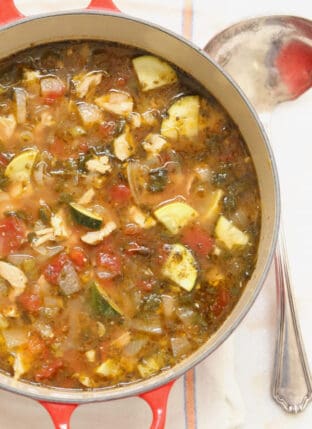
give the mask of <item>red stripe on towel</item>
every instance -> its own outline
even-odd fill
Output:
[[[192,369],[186,373],[185,378],[185,393],[186,415],[186,423],[187,429],[196,429],[196,420],[195,397],[195,371],[196,370]]]
[[[192,39],[193,27],[193,0],[184,0],[183,9],[183,13],[182,32],[184,36],[185,37],[191,40]]]

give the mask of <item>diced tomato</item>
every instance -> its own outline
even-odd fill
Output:
[[[127,186],[123,184],[116,184],[111,187],[109,193],[112,200],[116,203],[127,203],[131,197],[131,192],[128,186]]]
[[[50,379],[55,376],[59,369],[63,367],[63,361],[60,359],[55,359],[53,360],[49,360],[43,363],[42,367],[38,370],[35,376],[36,381],[41,381],[45,379]]]
[[[27,348],[32,355],[38,355],[43,354],[46,350],[46,346],[45,342],[37,333],[33,333],[30,337],[27,343]]]
[[[120,255],[116,252],[109,249],[109,247],[104,245],[102,248],[101,245],[96,255],[97,273],[98,277],[102,279],[108,279],[116,277],[122,273],[122,263]]]
[[[196,253],[203,256],[208,255],[212,251],[214,243],[214,239],[204,230],[199,226],[193,226],[188,228],[184,229],[181,240],[183,244],[188,246]]]
[[[50,145],[49,150],[53,155],[59,158],[67,157],[66,156],[65,151],[65,147],[66,143],[61,139],[57,137],[55,137],[54,140],[54,142]]]
[[[6,156],[2,153],[0,153],[0,166],[5,167],[8,165],[9,161]]]
[[[120,76],[120,77],[117,78],[116,82],[116,86],[118,86],[120,88],[124,87],[126,85],[127,81],[125,78]]]
[[[116,123],[113,121],[106,121],[102,123],[101,123],[99,127],[99,130],[102,136],[105,138],[113,137],[115,135],[116,129]]]
[[[24,241],[26,236],[26,232],[24,224],[21,220],[14,216],[10,216],[0,221],[0,257],[4,257],[14,251],[18,250],[22,245]]]
[[[129,223],[124,226],[124,230],[123,231],[125,235],[130,236],[134,236],[138,234],[139,234],[142,229],[138,225],[133,223]]]
[[[31,313],[35,313],[38,312],[42,304],[42,301],[39,295],[29,292],[23,292],[18,298],[19,303],[23,306],[24,309]]]
[[[312,86],[312,47],[304,42],[294,39],[284,45],[275,59],[275,65],[280,74],[282,81],[287,87],[290,93],[295,97],[297,97]]]
[[[78,148],[79,152],[84,154],[88,152],[89,148],[89,146],[87,142],[85,141],[81,141],[79,144]]]
[[[53,97],[53,96],[51,97],[44,97],[43,100],[43,104],[50,105],[51,105],[56,101],[57,97]]]
[[[86,266],[88,262],[88,258],[86,254],[82,248],[80,247],[75,247],[69,251],[69,257],[74,264],[76,269],[80,270],[84,269]]]
[[[224,287],[220,287],[218,291],[218,296],[217,294],[216,300],[211,307],[211,311],[213,312],[214,316],[218,317],[228,305],[230,301],[230,293],[228,289]]]
[[[58,279],[60,274],[62,270],[65,265],[69,260],[68,256],[64,253],[55,256],[45,267],[43,271],[44,276],[47,281],[55,285],[58,283]]]

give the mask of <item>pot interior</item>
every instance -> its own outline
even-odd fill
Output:
[[[258,177],[262,206],[262,226],[256,268],[237,305],[216,333],[196,352],[170,370],[146,380],[122,387],[87,391],[75,391],[67,389],[40,387],[16,380],[0,373],[0,386],[13,392],[51,401],[77,403],[115,399],[140,393],[157,387],[179,376],[214,351],[229,335],[237,326],[252,305],[263,283],[272,259],[277,234],[279,215],[279,192],[275,164],[265,135],[253,111],[245,97],[225,73],[204,54],[204,52],[183,39],[159,27],[126,16],[93,12],[71,12],[27,19],[17,24],[4,27],[1,31],[0,59],[24,49],[45,43],[68,40],[105,40],[135,46],[167,59],[192,76],[210,92],[224,107],[238,126],[252,156]]]

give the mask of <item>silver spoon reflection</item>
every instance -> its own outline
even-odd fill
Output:
[[[205,51],[225,69],[244,91],[255,108],[259,113],[271,111],[279,103],[296,98],[312,86],[312,22],[302,18],[287,16],[272,16],[252,19],[241,22],[228,28],[214,37],[205,47]],[[278,315],[278,329],[276,343],[275,360],[272,383],[272,395],[276,402],[287,412],[296,413],[303,411],[312,398],[312,392],[311,379],[294,304],[283,228],[281,226],[275,257],[275,264],[277,291]]]

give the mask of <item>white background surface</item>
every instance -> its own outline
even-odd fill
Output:
[[[200,385],[197,389],[197,429],[312,429],[312,404],[302,415],[292,416],[286,415],[270,398],[270,381],[273,359],[275,328],[275,284],[272,272],[251,311],[232,337],[213,355],[206,360],[196,371],[207,374],[207,386]],[[312,90],[296,101],[283,104],[276,108],[269,120],[270,127],[269,134],[279,169],[282,192],[283,214],[298,310],[309,362],[312,367],[312,337],[311,333],[312,319],[312,182]],[[264,0],[260,1],[242,0],[195,0],[193,41],[201,47],[216,33],[239,20],[259,15],[280,14],[301,16],[312,19],[312,2],[308,0]],[[83,406],[76,411],[72,419],[72,429],[124,428],[147,429],[150,416],[148,408],[140,399],[132,398],[112,403]],[[51,429],[52,425],[44,411],[34,401],[3,392],[0,395],[0,429]],[[181,34],[181,12],[182,0],[149,0],[116,0],[116,4],[123,12],[155,22]],[[78,8],[88,4],[86,0],[16,0],[16,4],[24,14],[56,10]],[[182,379],[173,388],[169,402],[167,429],[184,429],[184,421],[180,419],[183,402]],[[228,383],[227,376],[232,379]]]

